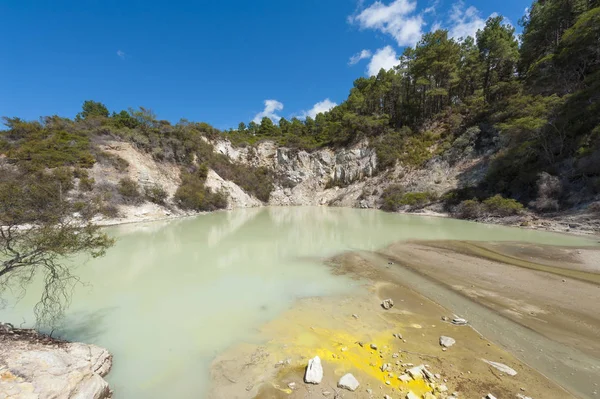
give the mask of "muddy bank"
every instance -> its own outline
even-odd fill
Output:
[[[328,298],[311,298],[300,300],[295,307],[261,328],[256,337],[256,341],[235,346],[215,359],[211,373],[213,384],[210,398],[278,398],[335,397],[339,395],[363,398],[382,397],[389,394],[392,398],[403,397],[410,391],[422,398],[429,393],[439,398],[448,397],[455,391],[462,398],[480,398],[490,393],[500,398],[515,397],[520,394],[534,398],[558,398],[575,397],[560,386],[468,326],[457,326],[443,320],[442,317],[454,317],[445,302],[443,306],[416,292],[422,289],[421,282],[408,280],[403,272],[417,274],[374,253],[346,253],[332,259],[328,264],[336,273],[352,275],[365,284],[352,296]],[[317,355],[322,359],[324,371],[323,383],[317,385],[304,384],[303,378],[307,361]],[[433,375],[438,374],[436,381],[416,380],[401,381],[398,377],[404,374],[412,365],[426,365]],[[351,372],[360,381],[360,387],[352,394],[337,387],[339,377]],[[513,376],[503,373],[490,366],[485,360],[506,364],[518,373]],[[456,344],[445,350],[439,345],[441,335],[456,339]],[[391,310],[381,308],[381,300],[391,297],[395,304]],[[389,362],[390,368],[382,372],[382,365]],[[441,392],[437,389],[442,384],[448,391]]]

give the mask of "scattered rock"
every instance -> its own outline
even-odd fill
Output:
[[[352,318],[353,316],[356,320],[357,319],[360,317],[356,314],[352,314]]]
[[[450,319],[446,316],[442,316],[441,319],[443,321],[447,321]]]
[[[320,357],[316,355],[314,358],[309,360],[308,365],[306,369],[304,381],[307,383],[317,384],[321,383],[323,376],[323,370]]]
[[[393,336],[399,339],[403,339],[403,337],[401,333],[396,333],[394,334],[393,335]]]
[[[324,396],[328,396],[332,393],[329,391],[323,391],[322,394]]]
[[[452,324],[457,325],[465,325],[469,322],[467,320],[463,318],[457,318],[459,317],[452,319]]]
[[[434,396],[431,392],[427,392],[423,397],[425,399],[437,399],[435,395]]]
[[[365,391],[369,394],[372,394],[372,389],[369,388]]]
[[[390,298],[383,300],[381,304],[382,307],[387,310],[391,309],[394,305],[394,303],[392,299]]]
[[[513,376],[517,375],[517,371],[516,371],[508,366],[501,363],[494,362],[486,360],[487,359],[482,359],[484,362],[488,364],[502,372],[508,375]]]
[[[419,396],[418,396],[411,391],[409,391],[406,396],[406,399],[420,399]]]
[[[385,383],[387,385],[391,385],[391,382],[388,380],[386,380]]]
[[[360,385],[356,378],[350,373],[348,373],[341,377],[338,383],[338,387],[352,391],[355,391],[358,387]]]
[[[296,388],[296,383],[294,382],[290,382],[289,384],[288,382],[288,387],[293,390]]]
[[[422,366],[417,366],[407,370],[407,373],[415,380],[423,379],[424,376],[422,371],[424,367]]]
[[[410,376],[406,374],[401,374],[403,375],[398,376],[398,379],[403,382],[406,383],[410,382],[411,381],[411,377]]]
[[[392,399],[389,395],[385,394],[387,395],[384,395],[384,399]]]
[[[452,338],[447,336],[441,336],[439,339],[439,344],[444,347],[448,348],[452,346],[456,343],[455,339]]]
[[[531,397],[525,396],[521,394],[518,394],[516,395],[518,399],[532,399]]]
[[[490,393],[488,393],[485,398],[486,399],[496,399],[496,397]]]
[[[374,350],[377,350],[377,345],[373,343],[371,345],[370,343],[370,348]]]
[[[381,371],[384,372],[392,369],[391,364],[389,363],[384,363],[381,367]]]
[[[434,381],[435,379],[435,378],[434,374],[429,371],[426,367],[421,366],[421,372],[426,376],[429,381]]]

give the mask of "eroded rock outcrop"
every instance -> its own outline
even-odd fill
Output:
[[[112,355],[106,350],[94,345],[57,341],[29,330],[20,330],[19,332],[3,333],[0,337],[0,397],[6,397],[24,399],[102,399],[111,397],[111,391],[108,384],[103,378],[109,372],[112,365]]]

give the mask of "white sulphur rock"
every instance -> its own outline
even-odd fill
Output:
[[[318,384],[321,383],[323,376],[323,370],[320,357],[316,356],[309,360],[304,379],[306,383]]]
[[[440,345],[443,347],[444,347],[448,348],[452,346],[456,343],[455,339],[452,338],[447,336],[440,336],[439,341]]]
[[[504,364],[486,360],[487,359],[482,359],[483,361],[491,366],[504,373],[510,376],[514,376],[517,375],[517,371]]]
[[[338,383],[338,387],[352,391],[355,391],[358,387],[360,385],[356,378],[350,373],[348,373],[341,377]]]

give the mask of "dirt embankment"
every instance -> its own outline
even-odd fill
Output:
[[[331,260],[330,265],[336,273],[353,275],[365,284],[353,296],[302,299],[295,307],[261,328],[256,343],[241,344],[220,355],[213,363],[212,372],[213,388],[210,397],[249,398],[302,398],[342,397],[375,398],[379,397],[404,398],[410,390],[420,398],[450,398],[454,392],[461,398],[480,398],[490,393],[499,398],[529,397],[542,398],[593,397],[594,376],[600,376],[597,359],[593,357],[564,359],[569,365],[558,364],[555,373],[567,373],[571,365],[573,374],[560,379],[562,388],[548,372],[541,373],[529,365],[537,362],[523,361],[523,355],[537,351],[538,347],[530,342],[549,330],[538,333],[515,323],[479,303],[481,296],[468,297],[455,283],[436,283],[439,276],[427,275],[424,267],[416,273],[411,269],[421,260],[443,270],[446,257],[458,257],[446,274],[460,273],[456,280],[464,279],[461,286],[475,289],[465,281],[474,281],[482,277],[470,271],[483,261],[481,256],[468,256],[458,252],[430,247],[431,258],[424,260],[429,251],[414,243],[391,246],[384,254],[368,253],[345,253]],[[523,284],[531,285],[540,279],[542,286],[532,295],[542,301],[544,291],[550,289],[547,284],[565,286],[565,291],[548,305],[557,308],[568,295],[590,301],[594,300],[597,288],[582,288],[590,282],[545,271],[524,268],[524,272],[544,275],[506,277],[498,283],[515,294],[510,303],[524,314],[546,315],[547,329],[561,329],[564,324],[579,319],[589,323],[588,329],[577,335],[576,329],[566,329],[561,336],[552,336],[558,347],[573,345],[590,353],[598,346],[591,336],[599,324],[593,313],[599,301],[583,306],[570,305],[561,307],[565,319],[553,318],[540,311],[541,304],[532,300],[516,282],[523,279]],[[466,306],[461,309],[486,331],[498,331],[498,336],[524,345],[518,349],[510,346],[493,334],[482,336],[474,327],[453,325],[442,317],[455,317],[451,309],[460,308],[462,301],[475,305],[477,309]],[[319,385],[305,384],[303,378],[308,359],[318,355],[323,360],[324,380]],[[424,365],[434,375],[431,381],[411,378],[404,382],[399,379],[410,367]],[[361,384],[354,393],[338,388],[338,381],[345,373],[352,373]],[[458,302],[448,296],[437,297],[436,302],[424,297],[433,290],[439,292],[445,290],[459,298]],[[518,373],[513,376],[499,371],[484,360],[505,364]],[[558,355],[551,349],[555,342],[547,339],[548,355],[539,361],[558,361]],[[440,336],[452,337],[457,343],[447,349],[440,346]],[[391,310],[382,309],[381,300],[392,298],[395,305]],[[597,253],[591,250],[577,254],[586,259],[596,259]],[[401,265],[392,259],[410,259],[412,266]],[[498,265],[484,265],[479,267],[490,272]],[[587,265],[572,270],[592,273]],[[506,274],[503,267],[493,273]],[[460,262],[466,263],[465,269],[460,271]],[[581,353],[577,349],[564,355]]]

